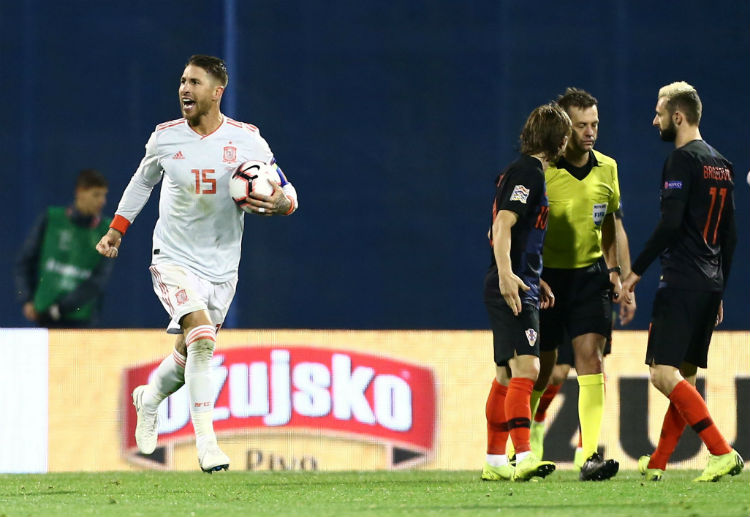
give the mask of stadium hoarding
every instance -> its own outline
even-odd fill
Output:
[[[371,470],[407,467],[438,469],[475,469],[482,464],[485,447],[484,405],[493,373],[490,332],[476,331],[222,330],[219,334],[215,366],[226,391],[218,391],[216,425],[222,447],[232,458],[232,470]],[[184,407],[163,407],[163,432],[155,455],[146,458],[136,453],[132,441],[133,413],[128,390],[144,380],[173,346],[173,337],[156,330],[108,331],[49,331],[49,471],[122,470],[141,468],[197,469],[196,456]],[[608,456],[620,460],[623,469],[635,468],[638,455],[648,453],[657,440],[667,401],[649,385],[644,359],[646,332],[616,332],[614,350],[607,360],[607,405],[601,444]],[[749,445],[750,409],[746,393],[750,393],[750,352],[748,332],[716,332],[711,351],[707,379],[699,382],[714,418],[727,437],[741,451]],[[548,412],[550,434],[545,443],[545,455],[561,462],[561,468],[570,467],[575,436],[575,379],[571,378]],[[707,454],[704,447],[695,448],[687,429],[681,442],[686,444],[672,468],[703,468]],[[339,374],[339,387],[346,386],[346,397],[337,400],[332,387],[334,376]],[[421,427],[420,434],[403,437],[408,421]],[[347,419],[336,418],[335,403],[340,416],[350,414],[354,428],[339,428]],[[408,419],[401,401],[407,392],[413,401]],[[287,386],[273,390],[274,367]],[[381,408],[375,406],[375,380],[382,374],[379,384]],[[405,371],[409,378],[422,375],[422,381],[404,387]],[[232,401],[231,383],[249,387],[243,396],[239,387]]]
[[[273,431],[278,429],[302,435],[312,434],[388,446],[394,452],[384,466],[391,469],[428,461],[434,446],[436,398],[434,376],[429,368],[373,354],[310,347],[258,346],[226,349],[215,354],[213,364],[215,387],[214,427],[219,436],[234,436],[254,431]],[[143,464],[151,461],[153,467],[168,466],[175,444],[194,441],[187,390],[181,388],[160,406],[158,444],[170,448],[169,454],[159,451],[149,457],[138,454],[134,437],[136,414],[127,397],[136,386],[146,383],[160,363],[156,362],[125,370],[123,386],[124,409],[123,442],[126,455]],[[298,464],[299,468],[314,467],[323,462],[318,456],[304,455],[297,461],[277,455],[278,460],[269,466]],[[264,463],[262,449],[251,449],[245,455],[248,468],[256,468]],[[326,458],[325,464],[332,465],[332,458]]]
[[[0,473],[38,473],[47,471],[48,422],[48,365],[48,329],[10,329],[0,328],[0,408],[0,441],[3,445],[0,454]]]

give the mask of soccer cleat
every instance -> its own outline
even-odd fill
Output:
[[[215,471],[228,470],[230,462],[229,458],[216,444],[212,444],[205,447],[203,451],[199,451],[198,459],[200,467],[202,471],[211,474]]]
[[[510,464],[503,465],[498,467],[491,466],[489,463],[485,462],[482,472],[481,479],[487,481],[491,481],[512,480],[513,468]]]
[[[738,474],[743,470],[744,462],[742,458],[736,450],[732,449],[729,453],[716,456],[710,455],[708,464],[700,476],[694,479],[695,482],[713,482],[717,481],[722,477],[728,474],[733,476]]]
[[[650,460],[650,455],[645,455],[638,458],[638,470],[641,475],[645,475],[648,469],[648,464]]]
[[[543,421],[539,422],[532,420],[530,428],[530,449],[539,459],[543,458],[544,444],[545,422]]]
[[[602,481],[610,478],[616,475],[619,469],[619,463],[613,459],[605,460],[597,451],[584,462],[579,475],[579,479],[582,481]]]
[[[135,432],[135,437],[138,448],[140,452],[147,455],[153,453],[156,447],[158,434],[158,414],[156,410],[151,414],[145,410],[142,399],[147,385],[140,385],[135,388],[132,393],[133,403],[135,407],[137,416],[137,422]]]
[[[665,470],[659,469],[655,469],[647,468],[650,460],[650,455],[644,455],[639,458],[638,463],[638,469],[640,473],[644,476],[647,481],[661,481]]]
[[[555,464],[549,461],[543,461],[536,457],[532,451],[522,460],[518,461],[513,472],[512,481],[528,481],[535,477],[543,478],[554,472],[556,468]]]

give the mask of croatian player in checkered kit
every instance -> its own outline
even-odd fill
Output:
[[[218,446],[213,427],[214,391],[210,365],[218,330],[225,318],[236,289],[245,214],[230,197],[228,184],[234,170],[245,161],[256,160],[275,165],[273,154],[255,126],[230,119],[220,112],[220,101],[229,79],[224,62],[217,57],[197,55],[190,57],[180,80],[179,97],[183,118],[158,125],[146,145],[146,153],[123,195],[110,228],[97,245],[97,250],[106,257],[116,258],[122,238],[149,198],[153,187],[163,178],[159,206],[159,217],[154,228],[151,271],[154,290],[171,319],[167,332],[178,334],[173,353],[164,359],[152,376],[148,385],[139,386],[132,392],[137,414],[136,441],[141,453],[151,454],[156,447],[158,426],[157,410],[160,403],[186,383],[189,394],[191,418],[195,431],[199,465],[206,473],[229,468],[230,459]],[[252,213],[267,216],[292,214],[298,207],[296,190],[277,166],[280,183],[269,196],[250,193],[249,207]]]

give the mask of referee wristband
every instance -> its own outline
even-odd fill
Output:
[[[608,269],[608,273],[617,273],[620,277],[622,273],[621,266],[617,265],[619,266],[615,266]]]

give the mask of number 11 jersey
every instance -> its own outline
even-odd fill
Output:
[[[734,230],[733,165],[704,140],[694,140],[673,151],[667,159],[663,169],[660,194],[663,208],[665,200],[674,199],[685,202],[685,211],[683,215],[679,239],[661,254],[662,277],[660,285],[672,287],[708,291],[722,291],[724,287],[722,268],[722,241],[727,237],[726,233]]]

